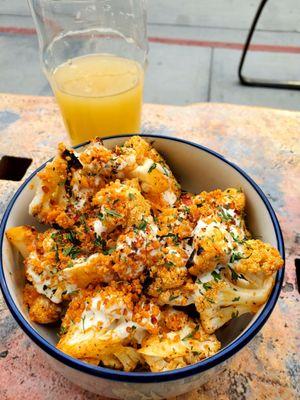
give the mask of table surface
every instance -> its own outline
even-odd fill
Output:
[[[159,133],[180,137],[200,143],[220,153],[243,168],[262,188],[270,200],[278,216],[283,232],[287,257],[285,279],[279,300],[271,317],[253,341],[229,362],[227,370],[199,390],[177,397],[178,400],[214,399],[223,400],[275,399],[288,400],[299,398],[299,359],[297,355],[299,324],[299,296],[297,288],[295,269],[295,258],[300,257],[299,208],[300,193],[299,189],[300,163],[300,113],[278,110],[238,106],[223,104],[202,103],[183,107],[164,105],[145,104],[143,114],[143,133]],[[74,399],[101,399],[96,395],[86,392],[72,384],[49,367],[13,319],[0,294],[0,398],[4,400],[39,399],[55,400]],[[31,157],[33,161],[26,174],[25,178],[38,166],[54,154],[57,143],[68,140],[56,105],[52,98],[0,94],[0,156],[7,155]],[[20,182],[0,180],[0,218]]]

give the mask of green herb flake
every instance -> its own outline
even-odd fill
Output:
[[[203,283],[203,287],[206,291],[212,289],[212,288],[211,284],[207,283]]]
[[[82,326],[83,332],[85,332],[85,328],[84,325],[86,316],[85,315],[82,319]]]
[[[139,225],[138,228],[140,230],[145,231],[145,230],[147,226],[147,221],[146,221],[143,219]]]
[[[237,318],[239,315],[239,311],[234,311],[236,312],[232,312],[231,317],[232,318]]]
[[[171,261],[167,261],[165,264],[167,268],[170,268],[175,266],[175,264]]]
[[[106,213],[107,214],[113,217],[118,218],[122,218],[123,216],[115,211],[113,210],[109,210],[111,209],[104,208],[104,209]]]
[[[85,216],[83,214],[80,218],[80,220],[83,225],[85,233],[88,233],[89,232],[89,228],[86,222]]]
[[[78,247],[74,246],[70,246],[66,248],[62,251],[65,256],[69,256],[73,259],[75,259],[78,255],[80,253],[80,249]]]
[[[223,208],[222,207],[218,207],[218,208],[220,212],[218,214],[222,221],[225,222],[232,220],[233,220],[233,218],[229,212]]]
[[[215,271],[212,271],[211,274],[215,282],[219,282],[217,281],[221,280],[221,276],[219,272]]]
[[[183,341],[193,338],[196,333],[197,333],[199,329],[199,325],[197,325],[193,331],[189,334],[187,335],[182,339]]]
[[[98,215],[98,219],[99,217],[100,221],[103,221],[104,219],[105,218],[103,213],[101,211]]]
[[[240,297],[236,297],[231,301],[236,302],[240,300]]]
[[[135,196],[134,194],[130,192],[128,195],[128,196],[130,200],[134,200]]]
[[[170,301],[172,301],[178,298],[180,296],[178,295],[170,295],[169,300]]]
[[[67,331],[67,328],[63,326],[60,327],[60,332],[59,333],[60,335],[64,335]]]
[[[157,166],[157,165],[154,161],[153,163],[148,170],[148,173],[151,173]]]

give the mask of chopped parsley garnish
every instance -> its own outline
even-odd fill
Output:
[[[67,240],[68,240],[74,244],[77,245],[81,242],[76,238],[76,237],[75,233],[72,231],[70,231],[66,233],[66,236]]]
[[[240,300],[240,297],[236,297],[231,301],[236,302]]]
[[[212,288],[211,284],[207,283],[203,283],[203,287],[206,291],[212,289]]]
[[[57,264],[60,260],[59,256],[59,252],[57,244],[55,246],[55,260]]]
[[[219,282],[217,281],[221,280],[221,276],[219,272],[215,271],[212,271],[211,274],[214,279],[215,282]]]
[[[169,300],[170,301],[172,301],[178,298],[180,296],[178,295],[174,296],[176,295],[170,295]]]
[[[112,210],[105,208],[104,209],[106,213],[107,214],[113,217],[120,218],[122,218],[122,215],[113,210]]]
[[[151,173],[157,166],[158,165],[154,162],[150,167],[148,170],[148,173]]]
[[[160,236],[161,239],[171,237],[169,238],[173,238],[173,240],[174,244],[178,244],[179,240],[178,234],[168,233],[168,234]]]
[[[67,328],[63,326],[61,326],[60,329],[60,335],[64,335],[67,331]]]
[[[244,276],[243,274],[238,274],[228,263],[228,266],[231,272],[231,276],[232,280],[243,279],[243,280],[247,280]]]
[[[193,338],[196,333],[197,333],[199,329],[199,325],[197,325],[193,331],[189,334],[187,335],[182,339],[183,341]]]
[[[89,232],[89,228],[86,222],[85,216],[83,214],[80,218],[80,220],[83,225],[85,233],[88,233]]]
[[[85,331],[84,324],[86,316],[85,315],[82,319],[82,326],[84,333]]]
[[[236,271],[228,265],[229,268],[231,272],[231,277],[233,280],[237,280],[239,277],[238,273],[236,273]]]
[[[231,317],[231,318],[235,318],[239,316],[239,311],[234,311],[236,312],[232,312]]]
[[[244,240],[240,240],[238,236],[234,236],[236,235],[232,232],[230,232],[230,234],[235,242],[241,244],[245,241]]]
[[[145,221],[144,218],[138,226],[138,229],[144,231],[145,231],[145,230],[147,226],[147,221]]]
[[[69,256],[73,259],[75,259],[78,255],[80,253],[80,249],[78,247],[74,246],[71,246],[67,247],[62,251],[65,256]]]
[[[98,215],[98,219],[99,217],[100,221],[103,221],[104,219],[105,218],[103,213],[101,211]]]
[[[233,220],[233,218],[231,214],[225,209],[221,207],[218,207],[218,208],[220,212],[218,214],[221,218],[221,220],[225,222],[231,220]]]
[[[48,286],[44,284],[43,287],[43,291],[47,290],[48,288]]]
[[[169,268],[175,266],[175,265],[172,261],[168,261],[164,264],[167,265],[165,266]]]
[[[190,213],[190,208],[188,206],[184,205],[184,207],[183,207],[185,212],[188,214]]]
[[[136,197],[135,196],[133,193],[129,193],[128,196],[130,200],[132,200]]]
[[[244,257],[242,253],[238,252],[234,253],[233,252],[230,259],[230,263],[234,263],[236,261],[243,259],[250,258],[248,257]]]
[[[108,249],[104,249],[103,252],[104,255],[111,255],[116,249],[116,247],[112,247]]]
[[[163,171],[163,172],[165,176],[169,177],[169,172],[165,165],[163,164],[161,164]]]
[[[69,261],[66,267],[67,268],[72,268],[74,264],[73,263],[72,261]]]

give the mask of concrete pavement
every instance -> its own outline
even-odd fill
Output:
[[[151,41],[145,89],[145,101],[150,102],[176,104],[185,104],[201,101],[228,102],[300,110],[300,91],[240,87],[237,76],[237,68],[241,52],[249,27],[260,0],[188,0],[183,3],[181,0],[148,0],[148,30]],[[0,92],[22,93],[46,95],[52,93],[41,71],[37,49],[37,38],[28,29],[33,27],[26,0],[0,0]],[[253,51],[249,54],[246,70],[250,76],[300,80],[300,2],[296,0],[269,0],[254,39],[255,44],[275,46],[272,51]],[[290,45],[299,48],[298,54],[278,51],[278,46],[284,46],[288,52]],[[17,30],[25,27],[23,31]]]

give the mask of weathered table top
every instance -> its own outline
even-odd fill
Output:
[[[300,257],[299,190],[300,162],[300,113],[286,111],[207,103],[182,107],[146,104],[144,108],[144,123],[143,128],[145,133],[164,133],[198,142],[219,152],[242,167],[260,185],[269,198],[278,216],[284,235],[287,259],[285,281],[279,301],[272,315],[262,330],[251,343],[229,362],[228,369],[200,390],[178,397],[182,400],[208,400],[273,399],[290,400],[299,398],[299,358],[297,354],[299,323],[299,296],[297,289],[295,270],[295,257]],[[1,298],[0,305],[0,398],[4,400],[39,399],[55,400],[74,399],[100,399],[95,395],[83,391],[49,368],[29,340],[17,325]],[[26,156],[34,159],[26,175],[54,154],[57,143],[67,139],[57,107],[52,98],[5,95],[0,95],[0,155]],[[0,218],[20,182],[0,181]]]

